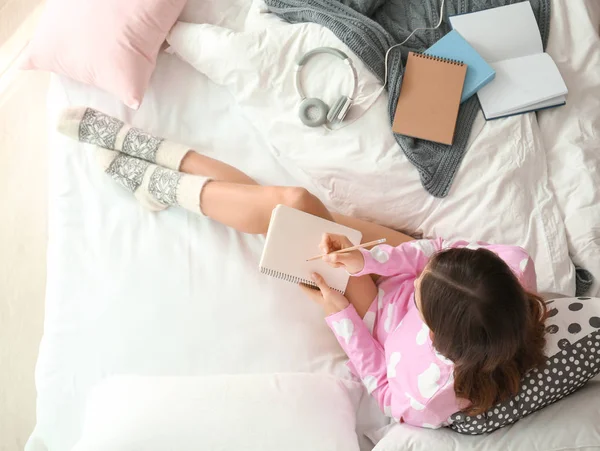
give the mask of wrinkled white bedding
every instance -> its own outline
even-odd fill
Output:
[[[536,265],[539,289],[544,292],[574,294],[574,270],[569,256],[563,221],[548,180],[546,153],[535,114],[517,116],[498,122],[485,123],[481,114],[472,131],[471,150],[466,155],[447,199],[437,199],[425,192],[421,185],[417,172],[395,143],[387,119],[387,97],[383,94],[361,119],[339,131],[329,132],[322,128],[309,129],[300,122],[297,115],[298,96],[293,85],[297,58],[312,48],[333,45],[351,53],[330,31],[315,24],[284,24],[273,15],[260,13],[257,0],[248,14],[246,32],[233,32],[227,28],[204,24],[177,23],[168,38],[172,50],[216,83],[224,86],[232,93],[243,113],[269,144],[269,150],[306,186],[313,186],[326,203],[342,213],[358,215],[396,228],[431,236],[521,245],[532,255]],[[348,88],[332,81],[350,82],[343,64],[323,57],[321,67],[313,65],[303,71],[314,76],[305,83],[329,103]],[[359,110],[372,103],[372,95],[379,87],[373,74],[355,57],[361,92],[368,98],[358,98]],[[330,69],[340,69],[330,76],[320,76],[325,65]]]
[[[480,451],[573,451],[600,451],[600,427],[597,420],[600,415],[600,380],[594,380],[579,391],[565,399],[521,420],[511,427],[502,428],[490,435],[471,436],[461,435],[449,429],[431,430],[417,428],[402,424],[393,424],[371,434],[373,440],[379,442],[373,451],[469,451],[473,450]]]
[[[387,126],[384,97],[358,122],[325,138],[325,130],[308,130],[299,125],[293,104],[269,95],[286,92],[271,88],[255,96],[251,78],[241,87],[210,72],[211,78],[226,85],[222,88],[173,55],[162,54],[141,110],[132,113],[104,92],[55,76],[49,94],[49,112],[54,118],[61,107],[87,104],[189,145],[242,169],[264,184],[305,185],[336,210],[369,218],[412,232],[523,245],[535,258],[540,290],[573,294],[574,272],[569,256],[600,278],[600,221],[598,189],[600,107],[598,97],[600,74],[591,69],[598,64],[598,10],[593,0],[566,5],[566,0],[554,0],[550,49],[571,91],[567,107],[541,113],[539,121],[531,114],[485,123],[480,116],[472,130],[471,145],[447,199],[433,199],[422,189],[416,172],[396,146]],[[50,132],[48,285],[45,328],[36,373],[38,394],[36,426],[26,450],[69,450],[79,436],[86,395],[97,382],[111,374],[178,375],[273,372],[317,372],[342,375],[344,357],[321,318],[321,314],[294,286],[259,275],[256,269],[264,239],[236,233],[209,220],[176,210],[155,214],[143,210],[133,198],[97,171],[88,148]],[[228,2],[190,1],[183,18],[241,29],[248,5],[246,0]],[[329,31],[307,26],[300,47],[331,40]],[[225,47],[221,55],[195,54],[206,72],[232,51]],[[362,411],[361,428],[376,428],[384,420],[372,410]],[[323,83],[323,97],[336,96],[331,84]],[[281,65],[280,80],[291,63],[285,59],[274,58]],[[181,42],[178,51],[187,45],[192,56],[194,41]],[[253,27],[270,18],[254,15]],[[261,58],[275,55],[264,50]]]
[[[600,57],[600,2],[592,0],[571,2],[554,0],[553,4],[551,30],[547,51],[552,55],[568,85],[569,93],[567,106],[545,111],[539,115],[540,130],[547,156],[550,182],[564,222],[570,253],[574,262],[592,272],[595,279],[590,295],[597,296],[600,292]]]

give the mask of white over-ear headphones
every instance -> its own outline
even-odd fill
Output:
[[[357,74],[351,59],[343,52],[337,49],[329,47],[322,47],[313,50],[307,53],[297,62],[295,78],[296,89],[302,101],[301,102],[298,113],[301,120],[305,125],[312,127],[316,127],[324,125],[328,122],[332,124],[338,124],[343,121],[353,102],[357,87]],[[351,96],[342,95],[330,109],[325,102],[318,98],[307,98],[302,88],[300,76],[302,68],[314,55],[323,53],[333,55],[343,60],[351,68],[353,84]]]
[[[302,101],[299,110],[299,116],[303,123],[311,127],[324,126],[331,131],[337,130],[353,123],[365,114],[374,104],[386,87],[389,73],[388,68],[388,59],[391,51],[396,48],[403,45],[415,35],[418,31],[438,29],[443,22],[445,3],[446,0],[442,0],[441,3],[438,23],[435,27],[427,28],[418,28],[412,31],[405,40],[388,48],[385,54],[384,63],[385,68],[384,81],[382,87],[375,93],[373,102],[363,111],[361,115],[355,118],[350,122],[338,127],[334,129],[330,129],[326,124],[327,121],[334,125],[338,125],[343,121],[351,106],[355,97],[358,83],[357,78],[357,74],[351,59],[343,52],[337,49],[329,47],[323,47],[312,50],[301,57],[297,64],[295,78],[296,89]],[[344,61],[351,69],[353,78],[353,85],[351,97],[343,96],[336,101],[331,109],[320,99],[316,98],[306,98],[301,86],[300,75],[301,69],[312,56],[321,53],[327,53],[338,57]]]

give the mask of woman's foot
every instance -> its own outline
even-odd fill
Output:
[[[143,206],[153,211],[159,211],[173,205],[177,205],[195,213],[203,214],[200,203],[200,197],[203,187],[210,179],[206,177],[186,174],[155,165],[147,161],[131,157],[122,153],[98,147],[94,147],[95,154],[103,170],[114,180],[134,194]]]
[[[141,159],[174,170],[179,170],[182,160],[191,149],[187,146],[173,142],[153,135],[140,129],[131,126],[118,119],[91,108],[85,107],[71,107],[63,110],[60,115],[57,126],[58,131],[65,135],[82,142],[96,145],[111,150],[115,150],[136,158]]]

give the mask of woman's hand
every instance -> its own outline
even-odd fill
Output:
[[[329,287],[323,278],[317,273],[312,273],[312,279],[318,287],[318,290],[304,285],[300,285],[301,288],[305,293],[309,297],[323,308],[327,316],[341,311],[348,307],[349,302],[345,296],[337,291]]]
[[[350,251],[350,252],[327,255],[323,256],[322,260],[335,268],[343,268],[350,274],[354,274],[363,270],[364,266],[364,258],[359,250]],[[322,252],[326,254],[353,246],[353,244],[346,236],[331,234],[324,234],[319,247]]]

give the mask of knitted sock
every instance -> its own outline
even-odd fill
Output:
[[[122,121],[91,108],[83,107],[71,107],[65,109],[61,112],[57,126],[58,131],[65,135],[82,142],[96,145],[111,150],[115,150],[136,158],[145,160],[170,169],[178,170],[183,158],[191,149],[187,146],[154,136],[142,130],[127,124]]]
[[[160,211],[172,205],[177,205],[195,213],[202,214],[200,203],[200,195],[203,188],[210,179],[202,176],[186,174],[161,167],[143,160],[131,157],[118,152],[96,147],[95,152],[101,166],[105,172],[121,185],[133,193],[143,206],[153,211]]]

